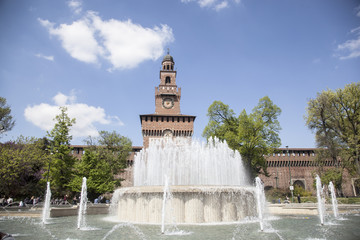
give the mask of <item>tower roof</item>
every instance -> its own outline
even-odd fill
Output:
[[[169,61],[173,63],[174,63],[173,57],[169,54],[169,48],[167,54],[168,55],[165,55],[162,62]]]
[[[169,61],[174,62],[173,57],[171,55],[167,54],[168,55],[165,55],[162,62]]]

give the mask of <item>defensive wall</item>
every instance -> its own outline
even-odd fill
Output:
[[[260,175],[260,177],[264,183],[265,189],[274,188],[285,189],[289,189],[290,185],[298,185],[302,187],[307,191],[316,192],[314,185],[314,177],[319,168],[315,160],[316,154],[316,148],[279,148],[277,153],[267,157],[267,164],[268,178],[264,175]],[[132,151],[127,160],[127,169],[117,177],[124,179],[122,182],[122,187],[128,187],[133,185],[133,171],[134,157],[136,153],[141,151],[142,147],[134,146]],[[344,169],[343,176],[342,193],[338,193],[341,195],[350,197],[355,196],[359,196],[359,190],[355,186],[355,182],[358,178],[353,177]],[[79,158],[83,155],[87,145],[72,145],[73,150],[72,151],[73,155]],[[330,160],[324,162],[323,170],[332,168],[341,167],[341,162],[340,160],[336,163]]]

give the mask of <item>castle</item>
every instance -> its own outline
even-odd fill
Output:
[[[177,88],[176,77],[177,72],[174,68],[175,63],[173,58],[169,53],[163,57],[160,73],[160,83],[155,89],[155,113],[140,115],[141,128],[143,139],[143,145],[145,148],[149,146],[149,142],[153,139],[165,137],[186,137],[191,138],[194,131],[194,123],[196,116],[181,114],[180,110],[181,88]],[[314,184],[314,175],[318,168],[315,158],[316,148],[289,148],[279,148],[279,153],[267,157],[267,169],[269,176],[260,175],[266,189],[275,188],[288,189],[292,186],[297,185],[302,187],[307,191],[315,192]],[[358,196],[360,192],[355,183],[358,179],[352,178],[348,172],[344,170],[343,175],[342,194],[345,196]],[[133,147],[133,151],[129,156],[127,162],[128,168],[121,176],[124,180],[121,186],[132,186],[132,168],[135,154],[140,151],[143,147]],[[73,154],[80,158],[84,152],[86,146],[78,145],[73,146]],[[325,162],[324,169],[332,168],[336,167],[333,161],[330,160]],[[341,165],[341,161],[339,161],[337,166]]]

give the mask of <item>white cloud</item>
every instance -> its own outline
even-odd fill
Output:
[[[199,3],[200,7],[210,7],[214,5],[216,5],[214,4],[218,1],[216,0],[198,0],[198,5]]]
[[[356,13],[357,11],[356,16],[360,17],[360,4],[359,6],[355,8]]]
[[[155,60],[163,55],[163,50],[166,45],[174,40],[172,29],[166,25],[156,26],[152,28],[146,28],[138,24],[133,23],[131,20],[122,21],[114,19],[104,20],[99,17],[96,12],[89,11],[84,17],[69,24],[61,24],[57,27],[48,20],[39,19],[39,22],[48,29],[50,35],[58,37],[60,40],[63,48],[74,58],[80,61],[88,63],[99,64],[100,59],[107,61],[112,65],[112,70],[117,69],[129,69],[134,68],[143,61],[150,60]]]
[[[193,2],[197,2],[198,5],[202,8],[208,8],[212,9],[216,11],[219,11],[223,9],[228,8],[230,3],[228,2],[235,2],[233,3],[238,4],[242,1],[240,0],[231,0],[233,1],[227,0],[181,0],[181,2],[186,3]]]
[[[228,7],[228,2],[226,1],[224,1],[220,3],[215,6],[215,10],[218,11],[222,10],[223,9]]]
[[[148,60],[155,60],[162,56],[164,46],[168,43],[173,41],[172,29],[166,25],[161,25],[161,27],[156,26],[152,29],[142,27],[141,25],[135,24],[130,20],[122,21],[112,19],[108,21],[103,21],[100,17],[93,13],[90,16],[93,22],[93,25],[103,40],[103,47],[107,50],[107,54],[104,57],[112,64],[114,69],[121,68],[133,68],[143,61]]]
[[[343,60],[360,57],[360,26],[356,28],[355,28],[350,31],[350,34],[354,34],[355,35],[355,39],[347,40],[347,41],[343,43],[338,45],[336,50],[337,52],[335,56],[342,60]],[[355,8],[356,14],[359,18],[360,16],[360,4],[359,6]]]
[[[54,56],[47,56],[40,53],[39,53],[35,55],[36,57],[45,59],[46,60],[50,61],[54,61]]]
[[[72,91],[69,96],[63,94],[59,92],[58,94],[53,97],[53,100],[56,105],[60,106],[64,106],[68,103],[70,104],[74,104],[76,100],[76,97],[74,91]]]
[[[337,46],[337,50],[339,59],[343,60],[360,57],[360,27],[353,29],[349,32],[356,35],[356,38],[354,39],[348,40],[345,42]]]
[[[103,51],[102,47],[98,45],[98,43],[94,36],[94,30],[87,20],[87,19],[76,21],[69,25],[67,24],[61,24],[58,28],[54,27],[54,24],[46,20],[39,19],[40,23],[47,28],[50,34],[56,36],[60,39],[62,43],[62,47],[74,58],[80,61],[88,63],[98,63],[98,55],[101,55]]]
[[[71,0],[69,1],[68,2],[68,7],[76,14],[80,14],[82,11],[82,2],[80,1],[75,0]]]
[[[51,105],[46,103],[42,103],[38,105],[29,106],[25,109],[24,113],[26,120],[32,123],[43,130],[49,131],[53,128],[55,123],[54,119],[56,115],[60,113],[59,107],[64,105],[68,109],[67,113],[70,118],[76,118],[76,124],[71,128],[71,132],[70,134],[76,138],[77,137],[98,136],[98,131],[94,124],[110,125],[109,124],[123,125],[119,118],[115,116],[110,116],[106,114],[104,109],[100,107],[89,106],[89,105],[82,103],[76,103],[76,97],[73,92],[68,96],[59,92],[53,99],[55,105]]]

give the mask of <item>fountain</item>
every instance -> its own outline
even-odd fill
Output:
[[[264,189],[263,184],[260,178],[258,177],[255,178],[256,188],[257,207],[259,221],[260,225],[260,230],[263,231],[264,229],[264,211],[266,204]]]
[[[77,228],[80,229],[86,227],[86,218],[87,200],[88,202],[87,195],[87,188],[86,181],[87,181],[86,177],[83,177],[82,183],[82,187],[80,199],[78,214]]]
[[[17,239],[84,239],[122,240],[129,239],[178,239],[173,235],[179,235],[183,239],[197,239],[201,240],[210,239],[335,239],[358,239],[359,234],[360,210],[356,207],[349,211],[345,219],[334,227],[330,224],[323,226],[319,225],[317,216],[309,216],[295,215],[270,218],[264,218],[263,205],[264,200],[263,189],[260,179],[256,179],[256,187],[230,185],[230,186],[213,185],[217,182],[213,181],[210,185],[186,186],[169,184],[176,179],[183,179],[167,174],[159,178],[163,180],[161,186],[137,186],[133,188],[120,188],[114,193],[111,209],[118,213],[116,218],[105,215],[94,215],[86,219],[88,225],[97,227],[90,229],[85,229],[78,223],[82,231],[78,231],[77,224],[80,218],[75,216],[52,218],[52,224],[38,224],[42,220],[35,217],[27,217],[17,216],[17,210],[15,217],[7,214],[0,216],[0,230],[11,234]],[[237,220],[236,224],[181,224],[181,231],[169,231],[168,223],[169,216],[187,220],[196,219],[200,214],[204,223],[224,222],[228,223]],[[199,156],[212,156],[218,151],[211,148],[221,148],[222,143],[212,143],[208,145],[203,144],[200,148],[195,148]],[[159,225],[145,224],[135,225],[129,222],[139,222],[140,216],[147,216],[142,221],[159,223],[164,219],[163,235],[159,235]],[[86,200],[86,177],[83,181],[81,199]],[[320,178],[318,176],[317,181],[320,197],[322,189]],[[232,165],[233,158],[226,158],[227,162],[222,164]],[[86,201],[80,201],[80,207],[86,210]],[[216,171],[222,171],[219,166],[215,165]],[[260,227],[263,231],[259,231],[259,219],[262,227]],[[230,182],[225,176],[223,181]],[[250,215],[256,218],[245,218]],[[232,156],[238,156],[233,151]],[[180,174],[187,172],[179,170]],[[123,222],[126,217],[129,221]],[[164,183],[167,178],[169,183]],[[260,203],[256,206],[257,199]],[[175,155],[181,155],[178,151]],[[319,201],[323,203],[321,197]],[[168,158],[172,157],[169,153]],[[140,188],[141,192],[137,192]]]
[[[50,218],[50,205],[51,195],[50,182],[47,182],[47,189],[45,195],[45,200],[42,212],[42,223],[45,224],[46,224],[46,220]]]
[[[325,198],[321,181],[320,177],[317,174],[316,177],[316,182],[317,196],[317,200],[318,212],[320,220],[321,225],[324,225],[325,206]]]
[[[338,205],[336,197],[335,188],[332,182],[330,181],[329,185],[329,189],[331,194],[332,205],[333,213],[335,218],[338,218],[339,214],[338,213]]]
[[[171,204],[174,210],[172,216],[176,223],[204,223],[233,222],[241,220],[248,216],[256,216],[255,188],[250,185],[239,153],[230,149],[227,144],[216,139],[209,139],[208,144],[186,138],[164,138],[151,140],[149,148],[142,151],[135,156],[134,179],[134,187],[125,188],[115,194],[113,201],[118,198],[117,218],[125,222],[162,224],[163,219],[162,214],[165,176],[168,177],[169,190],[172,195]],[[120,198],[116,194],[123,194]]]
[[[164,191],[163,198],[162,215],[162,216],[161,233],[164,234],[165,230],[165,225],[166,209],[166,204],[169,198],[170,188],[169,190],[168,179],[166,175],[165,177]]]

